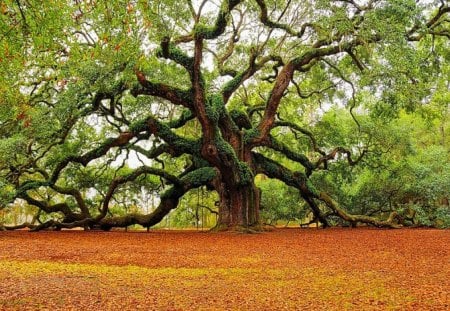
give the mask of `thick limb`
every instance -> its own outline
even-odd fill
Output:
[[[320,192],[316,198],[325,203],[335,214],[344,220],[352,223],[356,223],[358,222],[373,225],[377,227],[394,228],[399,228],[402,226],[395,222],[398,215],[396,212],[392,212],[386,220],[380,220],[374,217],[363,215],[353,215],[348,213],[337,204],[329,195],[324,192]]]
[[[146,227],[150,227],[158,223],[173,209],[177,207],[180,199],[186,192],[192,189],[197,188],[212,181],[216,174],[216,171],[210,167],[205,167],[196,170],[185,175],[181,178],[171,187],[162,194],[159,206],[152,212],[148,214],[140,214],[136,213],[123,216],[109,217],[102,218],[99,222],[100,227],[104,229],[109,229],[113,227],[125,227],[136,224]],[[128,179],[132,179],[135,175],[137,177],[136,173]]]
[[[255,162],[257,163],[257,171],[264,174],[269,177],[279,179],[288,185],[299,189],[302,196],[309,205],[314,214],[325,226],[329,225],[325,217],[322,213],[315,202],[316,199],[322,202],[338,216],[342,219],[351,223],[363,223],[373,225],[377,227],[397,228],[401,226],[395,222],[397,215],[395,212],[390,214],[390,216],[385,220],[380,220],[374,217],[363,215],[353,215],[348,213],[337,204],[329,195],[324,192],[320,192],[315,189],[304,174],[296,172],[294,173],[278,163],[259,154],[254,153]]]
[[[287,185],[298,189],[303,199],[307,202],[311,209],[315,217],[322,223],[324,227],[328,227],[329,223],[314,200],[314,190],[310,187],[309,183],[305,174],[298,172],[293,172],[285,167],[274,161],[261,155],[262,154],[253,153],[254,158],[256,166],[258,173],[262,173],[271,178],[277,179],[283,182]]]

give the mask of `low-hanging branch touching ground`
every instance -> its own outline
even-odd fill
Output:
[[[440,75],[439,66],[431,67],[431,55],[438,59],[437,41],[445,45],[450,37],[448,2],[438,1],[434,4],[406,1],[287,1],[273,4],[265,1],[222,0],[218,8],[189,1],[177,4],[158,1],[131,3],[127,5],[114,1],[110,4],[72,2],[53,7],[48,4],[39,9],[33,1],[25,5],[9,1],[2,8],[2,24],[9,35],[0,39],[9,49],[0,56],[5,85],[11,87],[4,100],[14,108],[1,113],[0,131],[4,153],[0,163],[2,209],[19,198],[40,211],[32,222],[17,226],[0,226],[9,230],[27,227],[34,230],[81,227],[109,229],[137,224],[147,228],[159,223],[169,212],[178,206],[181,198],[191,189],[203,187],[218,194],[217,230],[261,229],[260,212],[261,193],[255,181],[256,174],[263,174],[297,189],[316,219],[325,227],[331,226],[330,217],[338,217],[353,225],[358,223],[394,228],[404,225],[396,211],[372,216],[351,214],[328,194],[313,185],[312,177],[320,170],[326,170],[337,162],[346,162],[349,168],[358,165],[376,149],[369,138],[354,144],[331,146],[305,122],[308,108],[317,110],[320,104],[346,106],[355,123],[355,135],[366,137],[354,113],[368,90],[381,99],[395,88],[403,98],[417,96],[412,99],[416,104],[426,100],[434,78]],[[132,184],[142,188],[150,185],[159,191],[159,205],[151,213],[129,212],[118,214],[111,208]],[[423,83],[428,92],[408,93],[411,88],[419,88],[418,83]],[[428,66],[427,73],[419,77],[420,66]],[[293,133],[295,140],[286,140],[285,133]],[[134,196],[141,190],[134,189],[127,197]],[[53,215],[45,220],[42,215]]]

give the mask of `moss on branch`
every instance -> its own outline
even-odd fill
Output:
[[[190,172],[181,178],[181,182],[184,184],[184,188],[196,188],[206,184],[207,183],[211,181],[215,177],[217,173],[215,169],[211,167],[202,167]]]
[[[184,106],[188,108],[191,108],[193,104],[193,96],[191,90],[186,90],[177,88],[163,83],[153,82],[146,79],[145,75],[141,72],[137,71],[136,73],[138,80],[140,84],[136,87],[131,90],[131,94],[135,97],[139,95],[148,95],[158,97],[169,101],[174,104]]]
[[[194,33],[195,37],[199,38],[208,39],[212,39],[216,38],[222,34],[225,30],[226,26],[227,26],[230,19],[230,12],[243,0],[223,0],[221,6],[213,26],[207,26],[203,24],[197,24],[194,29]]]
[[[222,90],[222,92],[226,98],[230,97],[230,96],[241,84],[244,79],[244,78],[247,73],[246,71],[238,73],[233,79],[232,79],[226,83]]]
[[[184,67],[188,72],[192,72],[194,68],[194,59],[185,54],[183,51],[174,44],[170,42],[167,43],[167,49],[162,46],[157,50],[156,55],[159,57],[167,58]]]
[[[373,225],[379,227],[397,228],[400,226],[394,221],[397,216],[394,212],[385,220],[380,220],[374,217],[363,215],[353,215],[348,213],[343,209],[327,194],[316,189],[306,175],[300,172],[292,172],[280,164],[257,153],[253,153],[254,158],[257,165],[258,172],[266,174],[269,177],[279,179],[288,185],[299,189],[302,196],[309,205],[315,214],[320,219],[322,223],[327,222],[325,216],[318,208],[314,200],[320,200],[337,216],[346,221],[353,223],[359,222]]]
[[[173,128],[179,128],[183,126],[189,121],[194,119],[195,117],[195,115],[191,110],[185,109],[182,113],[180,117],[174,120],[169,121],[167,124],[168,127]]]
[[[256,128],[250,128],[252,129],[244,130],[243,140],[246,145],[250,144],[256,139],[260,136],[260,131]]]
[[[292,151],[287,145],[281,142],[270,136],[269,139],[269,143],[266,144],[266,146],[281,153],[291,160],[300,163],[306,170],[307,175],[309,176],[315,168],[314,164],[304,155],[303,154]]]
[[[249,185],[253,182],[254,176],[254,175],[247,163],[240,161],[238,163],[239,180],[238,185],[241,186]]]
[[[222,97],[216,94],[215,94],[208,96],[205,106],[206,113],[209,119],[210,120],[217,124],[220,118],[226,113],[223,100]]]
[[[201,144],[200,140],[196,140],[182,137],[174,133],[169,125],[173,125],[171,122],[165,123],[158,121],[154,116],[150,116],[146,118],[138,121],[137,121],[130,125],[130,130],[136,134],[143,131],[148,131],[154,135],[159,137],[163,139],[168,145],[176,150],[181,153],[187,153],[195,155],[200,155],[200,150]],[[189,114],[186,114],[186,117],[189,117]]]
[[[196,188],[206,184],[212,180],[216,175],[215,169],[208,167],[203,167],[188,173],[181,178],[179,184],[174,185],[161,194],[161,201],[158,207],[154,211],[149,214],[141,214],[135,213],[122,216],[109,217],[101,219],[99,223],[102,229],[107,230],[113,227],[126,227],[132,225],[138,224],[144,227],[150,227],[160,222],[170,211],[178,206],[179,200],[186,192],[194,188]]]
[[[243,128],[248,130],[251,129],[252,125],[249,117],[246,112],[236,109],[234,109],[229,112],[231,118],[238,128],[242,129]]]

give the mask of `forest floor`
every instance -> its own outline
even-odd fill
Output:
[[[189,231],[113,232],[93,232],[73,231],[29,233],[24,231],[0,232],[0,310],[302,310],[450,310],[450,231],[421,229],[386,230],[360,228],[356,229],[280,229],[259,234],[217,233],[205,233]]]

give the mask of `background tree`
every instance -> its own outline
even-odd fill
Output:
[[[434,93],[448,94],[448,74],[449,5],[444,1],[375,0],[367,1],[219,1],[115,1],[104,3],[93,1],[30,1],[4,1],[1,6],[0,70],[2,93],[1,114],[1,176],[3,205],[19,198],[47,213],[59,213],[62,219],[46,222],[36,228],[50,227],[99,226],[105,229],[132,225],[153,226],[178,205],[183,195],[192,189],[204,186],[218,195],[218,229],[260,228],[260,192],[255,183],[255,176],[260,173],[296,188],[317,219],[325,226],[329,225],[328,217],[334,215],[352,223],[362,222],[378,226],[397,226],[396,212],[382,218],[350,214],[326,193],[315,187],[312,181],[320,170],[336,165],[354,166],[367,156],[378,151],[378,146],[371,144],[373,132],[366,129],[357,116],[357,111],[384,120],[394,117],[400,109],[412,110],[430,102]],[[150,174],[160,180],[160,204],[150,213],[111,214],[110,206],[125,185],[144,182]],[[337,123],[333,133],[312,131],[317,122],[324,122],[319,107],[345,107],[354,123],[343,128]]]

